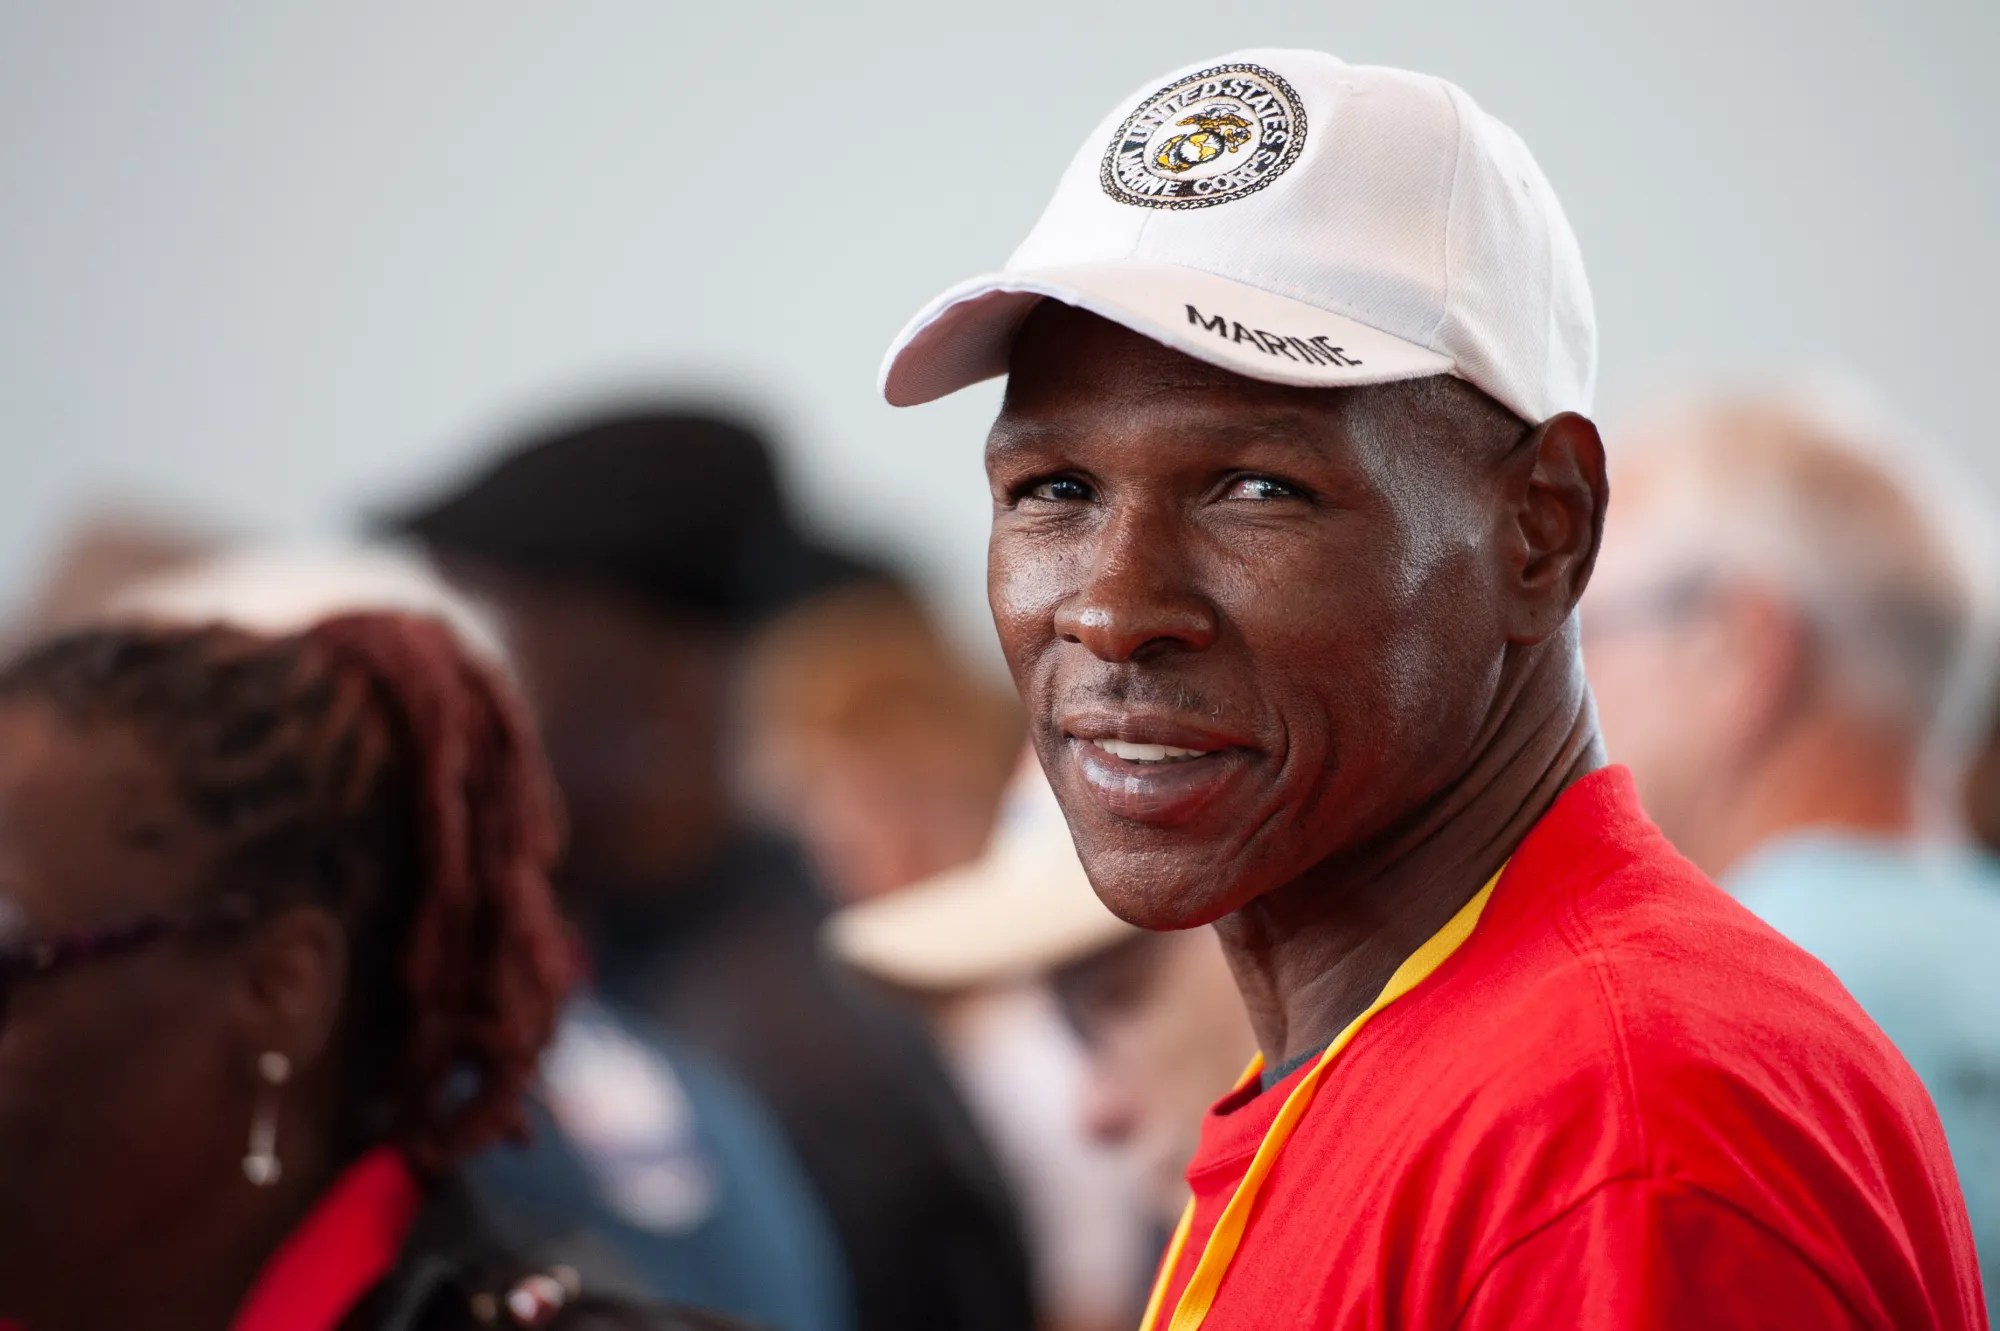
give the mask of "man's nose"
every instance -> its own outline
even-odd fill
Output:
[[[1134,516],[1117,521],[1105,531],[1093,550],[1085,583],[1057,607],[1053,628],[1064,641],[1078,643],[1106,662],[1129,662],[1172,650],[1202,651],[1214,643],[1220,629],[1214,605],[1190,583],[1175,535],[1160,521]]]

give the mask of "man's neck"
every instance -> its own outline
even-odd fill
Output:
[[[1525,736],[1500,732],[1459,777],[1377,842],[1317,866],[1306,875],[1259,898],[1216,925],[1267,1064],[1276,1067],[1317,1051],[1372,1003],[1397,967],[1458,912],[1501,867],[1565,788],[1606,761],[1588,696],[1579,686],[1567,703],[1535,721]]]

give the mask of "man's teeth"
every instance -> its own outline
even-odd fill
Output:
[[[1114,739],[1093,739],[1092,743],[1101,750],[1115,757],[1136,762],[1162,762],[1204,756],[1206,751],[1158,744],[1128,742]]]

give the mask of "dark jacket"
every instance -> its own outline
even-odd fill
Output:
[[[1022,1331],[1034,1322],[1025,1240],[1006,1183],[920,1023],[837,965],[821,947],[820,932],[828,909],[795,851],[777,841],[753,837],[739,841],[695,883],[645,894],[631,889],[616,896],[626,908],[596,919],[589,935],[602,988],[733,1071],[769,1105],[825,1204],[843,1245],[860,1331]]]
[[[500,1331],[510,1328],[538,1327],[553,1331],[748,1331],[744,1323],[701,1312],[614,1299],[580,1287],[572,1271],[509,1251],[494,1236],[495,1227],[464,1184],[450,1180],[434,1189],[407,1238],[396,1266],[342,1324],[341,1331]],[[511,1310],[512,1299],[523,1296],[536,1300],[541,1312],[524,1316]]]

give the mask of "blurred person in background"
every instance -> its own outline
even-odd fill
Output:
[[[46,637],[90,621],[112,598],[138,581],[197,562],[217,552],[224,545],[212,533],[172,515],[141,506],[100,507],[82,513],[69,523],[37,571],[37,584],[0,632],[0,637],[17,645]]]
[[[841,901],[859,901],[898,889],[976,856],[988,837],[1022,739],[1019,706],[1011,691],[983,679],[944,636],[914,592],[886,576],[848,584],[786,609],[759,631],[747,654],[740,703],[746,792],[765,819],[798,839],[828,890]]]
[[[573,950],[547,882],[559,830],[548,776],[523,713],[504,685],[436,622],[402,614],[336,616],[296,633],[134,625],[83,630],[42,643],[0,672],[0,1314],[37,1331],[336,1331],[463,1331],[494,1326],[694,1328],[719,1322],[616,1304],[582,1291],[573,1270],[527,1266],[492,1238],[459,1177],[465,1159],[526,1129],[524,1097],[574,971]]]
[[[1138,1218],[1151,1233],[1164,1234],[1183,1210],[1189,1193],[1183,1173],[1195,1152],[1203,1114],[1238,1078],[1257,1047],[1218,941],[1209,929],[1152,934],[1114,916],[1092,891],[1047,778],[1031,753],[1021,765],[993,839],[980,860],[889,897],[843,909],[829,924],[830,943],[852,965],[912,992],[952,994],[1026,982],[1046,986],[1080,1043],[1084,1061],[1069,1109],[1092,1140],[1117,1149],[1138,1191],[1121,1190],[1112,1199],[1128,1212],[1105,1227],[1110,1234]]]
[[[596,1288],[629,1286],[787,1331],[844,1331],[852,1322],[851,1301],[830,1221],[792,1152],[761,1103],[723,1071],[650,1029],[585,983],[564,1004],[529,1102],[533,1138],[480,1152],[463,1169],[496,1230],[511,1242],[559,1257]],[[425,615],[447,625],[466,651],[505,675],[510,670],[493,624],[417,561],[376,549],[248,549],[199,561],[126,588],[108,587],[96,617],[198,625],[217,621],[268,633],[292,632],[337,613],[387,611]]]
[[[1583,612],[1586,661],[1612,756],[1631,767],[1647,806],[1672,841],[1744,903],[1831,968],[1910,1061],[1935,1101],[1954,1155],[1985,1267],[2000,1263],[2000,891],[2000,873],[1974,855],[1920,841],[1925,760],[1974,635],[1979,576],[1955,537],[1954,515],[1937,504],[1924,452],[1854,401],[1777,392],[1697,399],[1639,422],[1622,437],[1612,470],[1618,505]]]
[[[946,640],[914,593],[885,579],[838,589],[783,613],[757,635],[745,670],[742,703],[746,785],[766,816],[795,835],[838,899],[878,900],[976,857],[990,832],[1009,769],[1021,750],[1018,705],[1011,692],[986,681]],[[1137,1309],[1130,1305],[1139,1243],[1118,1162],[1086,1142],[1074,1109],[1078,1071],[1075,1046],[1044,991],[1029,985],[963,988],[922,1005],[960,1089],[1020,1200],[1035,1280],[1038,1325],[1050,1331],[1125,1331]]]
[[[780,611],[869,576],[865,568],[804,538],[792,520],[763,439],[734,421],[671,409],[638,409],[565,424],[526,437],[459,489],[396,520],[464,587],[495,608],[537,714],[573,819],[564,885],[582,920],[601,987],[722,1062],[763,1095],[803,1162],[838,1229],[862,1331],[955,1328],[1019,1331],[1032,1317],[1027,1255],[1007,1187],[919,1022],[832,965],[817,945],[827,900],[791,844],[751,825],[731,789],[741,737],[732,724],[745,637]]]

